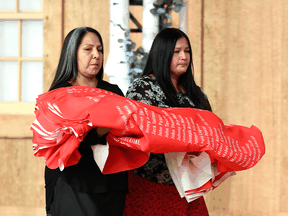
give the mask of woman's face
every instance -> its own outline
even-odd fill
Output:
[[[89,32],[82,38],[82,40],[77,51],[78,76],[77,79],[81,77],[82,78],[94,78],[99,72],[102,66],[103,62],[103,48],[98,37],[95,33]]]
[[[190,63],[190,49],[187,41],[186,38],[182,37],[183,38],[178,39],[175,46],[173,55],[170,67],[171,72],[171,78],[177,78],[186,72]]]

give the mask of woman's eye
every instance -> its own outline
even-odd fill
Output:
[[[174,53],[179,53],[181,51],[176,50],[178,51],[174,51]]]
[[[91,48],[87,48],[84,50],[88,50],[86,51],[91,50]]]

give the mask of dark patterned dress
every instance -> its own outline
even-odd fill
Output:
[[[127,195],[125,207],[124,215],[147,215],[151,216],[155,215],[159,216],[160,215],[170,216],[175,215],[209,215],[207,209],[203,196],[202,197],[190,203],[187,202],[185,198],[181,198],[174,184],[170,174],[163,154],[150,153],[149,161],[141,167],[130,172],[129,173],[129,194]],[[126,97],[147,104],[165,108],[171,107],[163,91],[157,83],[155,77],[145,76],[133,82],[126,93]],[[178,100],[182,107],[196,108],[192,100],[185,94],[181,92],[177,93]]]

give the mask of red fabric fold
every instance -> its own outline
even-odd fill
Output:
[[[110,146],[108,158],[102,173],[111,173],[134,169],[146,163],[149,157],[148,152],[160,153],[173,152],[198,152],[205,151],[210,157],[212,162],[216,163],[220,172],[245,170],[256,165],[265,153],[264,139],[261,132],[255,125],[250,128],[236,125],[224,125],[221,119],[211,112],[192,108],[162,108],[141,103],[112,93],[104,90],[88,87],[77,86],[57,89],[38,96],[35,109],[36,121],[30,126],[33,133],[33,147],[36,157],[45,157],[47,167],[54,169],[61,166],[62,168],[76,164],[81,156],[77,150],[78,146],[90,129],[94,127],[104,127],[111,128],[107,136],[107,140]]]

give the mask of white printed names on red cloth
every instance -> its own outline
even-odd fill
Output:
[[[125,130],[120,136],[114,135],[118,132],[115,130],[111,130],[108,137],[109,144],[116,145],[120,143],[141,151],[146,152],[162,153],[169,152],[198,152],[205,151],[213,158],[220,161],[220,170],[224,164],[227,170],[241,170],[253,167],[261,158],[264,152],[264,144],[261,132],[254,126],[250,128],[233,125],[224,125],[220,118],[210,112],[196,109],[180,108],[173,108],[165,109],[133,101],[126,99],[125,108],[125,112],[120,113],[122,119],[125,126]],[[135,128],[140,129],[135,134]],[[260,147],[258,142],[262,142]]]
[[[77,86],[59,89],[40,95],[37,100],[35,113],[36,121],[30,126],[33,133],[33,139],[35,156],[45,156],[47,166],[51,168],[57,168],[60,160],[65,167],[77,163],[80,158],[77,148],[89,129],[96,127],[106,127],[111,129],[107,136],[107,140],[110,146],[109,155],[102,173],[113,173],[136,168],[142,166],[149,158],[148,153],[185,152],[200,152],[204,151],[210,156],[211,162],[217,164],[219,172],[243,170],[254,167],[265,153],[264,141],[260,130],[254,126],[250,128],[234,125],[224,125],[221,119],[211,112],[192,108],[162,108],[148,105],[122,97],[106,91],[94,88]],[[74,145],[69,144],[70,156],[61,150],[67,141]]]

